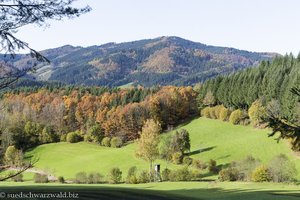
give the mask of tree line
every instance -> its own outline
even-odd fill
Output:
[[[296,91],[300,88],[300,54],[296,58],[292,55],[278,56],[272,61],[262,61],[258,67],[251,68],[246,70],[225,76],[221,76],[207,81],[201,86],[198,97],[201,109],[203,107],[202,115],[212,118],[220,118],[231,121],[235,124],[241,122],[247,124],[249,117],[252,122],[259,123],[263,123],[280,133],[286,132],[285,137],[279,138],[288,138],[292,140],[293,149],[298,150],[300,149],[299,127],[300,123],[300,110],[299,102],[300,98]],[[233,116],[229,120],[228,118],[232,110],[236,110]],[[217,105],[222,105],[226,108],[219,107],[213,107]],[[219,116],[213,113],[219,113],[224,116]],[[271,136],[275,135],[274,131]]]
[[[43,88],[36,91],[21,92],[23,91],[5,93],[0,103],[3,109],[0,115],[1,123],[0,131],[1,137],[1,146],[4,151],[8,147],[13,145],[18,149],[24,150],[37,145],[52,142],[65,141],[68,133],[73,132],[77,132],[83,139],[87,134],[92,141],[100,143],[103,137],[118,137],[124,142],[130,141],[138,138],[144,124],[147,119],[152,119],[161,124],[163,130],[173,127],[185,120],[196,115],[198,111],[196,99],[198,94],[190,87],[180,87],[169,86],[165,87],[157,88],[107,89],[69,88],[52,90]]]

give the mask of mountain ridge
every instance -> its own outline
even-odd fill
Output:
[[[118,43],[111,42],[106,44],[83,47],[68,45],[41,51],[41,53],[51,61],[50,65],[40,64],[35,74],[29,74],[32,79],[47,81],[60,81],[68,84],[85,85],[119,86],[124,84],[133,83],[146,86],[157,85],[190,85],[195,83],[204,81],[209,78],[222,74],[230,73],[256,65],[263,60],[269,60],[280,54],[264,52],[260,53],[237,49],[230,47],[224,47],[214,46],[188,40],[174,36],[162,36],[157,38]],[[12,63],[17,66],[31,65],[30,57],[23,55],[19,55]]]

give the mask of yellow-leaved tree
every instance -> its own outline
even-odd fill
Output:
[[[145,123],[140,134],[140,138],[138,139],[136,153],[137,156],[150,163],[150,172],[151,174],[153,162],[157,159],[159,155],[159,151],[158,147],[160,139],[159,134],[160,136],[161,130],[161,125],[157,122],[152,119],[148,119]]]

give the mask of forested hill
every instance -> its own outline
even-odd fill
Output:
[[[117,44],[115,43],[110,43],[99,46],[93,46],[85,48],[79,47],[74,47],[69,45],[53,49],[46,50],[41,53],[51,60],[51,65],[40,66],[36,73],[32,74],[32,78],[45,81],[50,80],[60,81],[69,84],[86,85],[118,86],[130,83],[134,83],[146,86],[157,85],[188,85],[206,80],[217,75],[228,73],[256,65],[263,60],[270,60],[277,54],[271,53],[259,53],[244,51],[232,48],[210,46],[190,41],[177,37],[158,37],[160,38],[142,40]],[[18,67],[23,67],[31,63],[31,59],[27,56],[21,55],[17,55],[13,64]]]
[[[290,54],[285,56],[277,56],[272,62],[266,61],[268,62],[263,61],[258,67],[248,69],[244,71],[225,76],[221,76],[207,81],[202,85],[199,98],[204,100],[208,93],[213,100],[211,104],[222,104],[229,108],[236,108],[245,109],[249,108],[254,101],[259,100],[263,105],[265,107],[285,119],[291,122],[300,122],[299,97],[291,92],[291,88],[300,88],[300,55],[296,58]]]

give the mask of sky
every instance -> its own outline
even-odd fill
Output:
[[[90,5],[93,10],[89,13],[71,20],[53,21],[48,21],[49,26],[45,27],[39,27],[35,25],[30,25],[22,28],[18,31],[17,36],[28,43],[35,49],[40,50],[57,47],[68,44],[75,46],[87,46],[98,45],[110,42],[122,42],[166,36],[178,36],[190,40],[210,45],[232,47],[249,51],[266,52],[275,52],[283,54],[293,52],[296,56],[300,51],[300,11],[300,0],[79,0],[74,4],[77,6]]]

